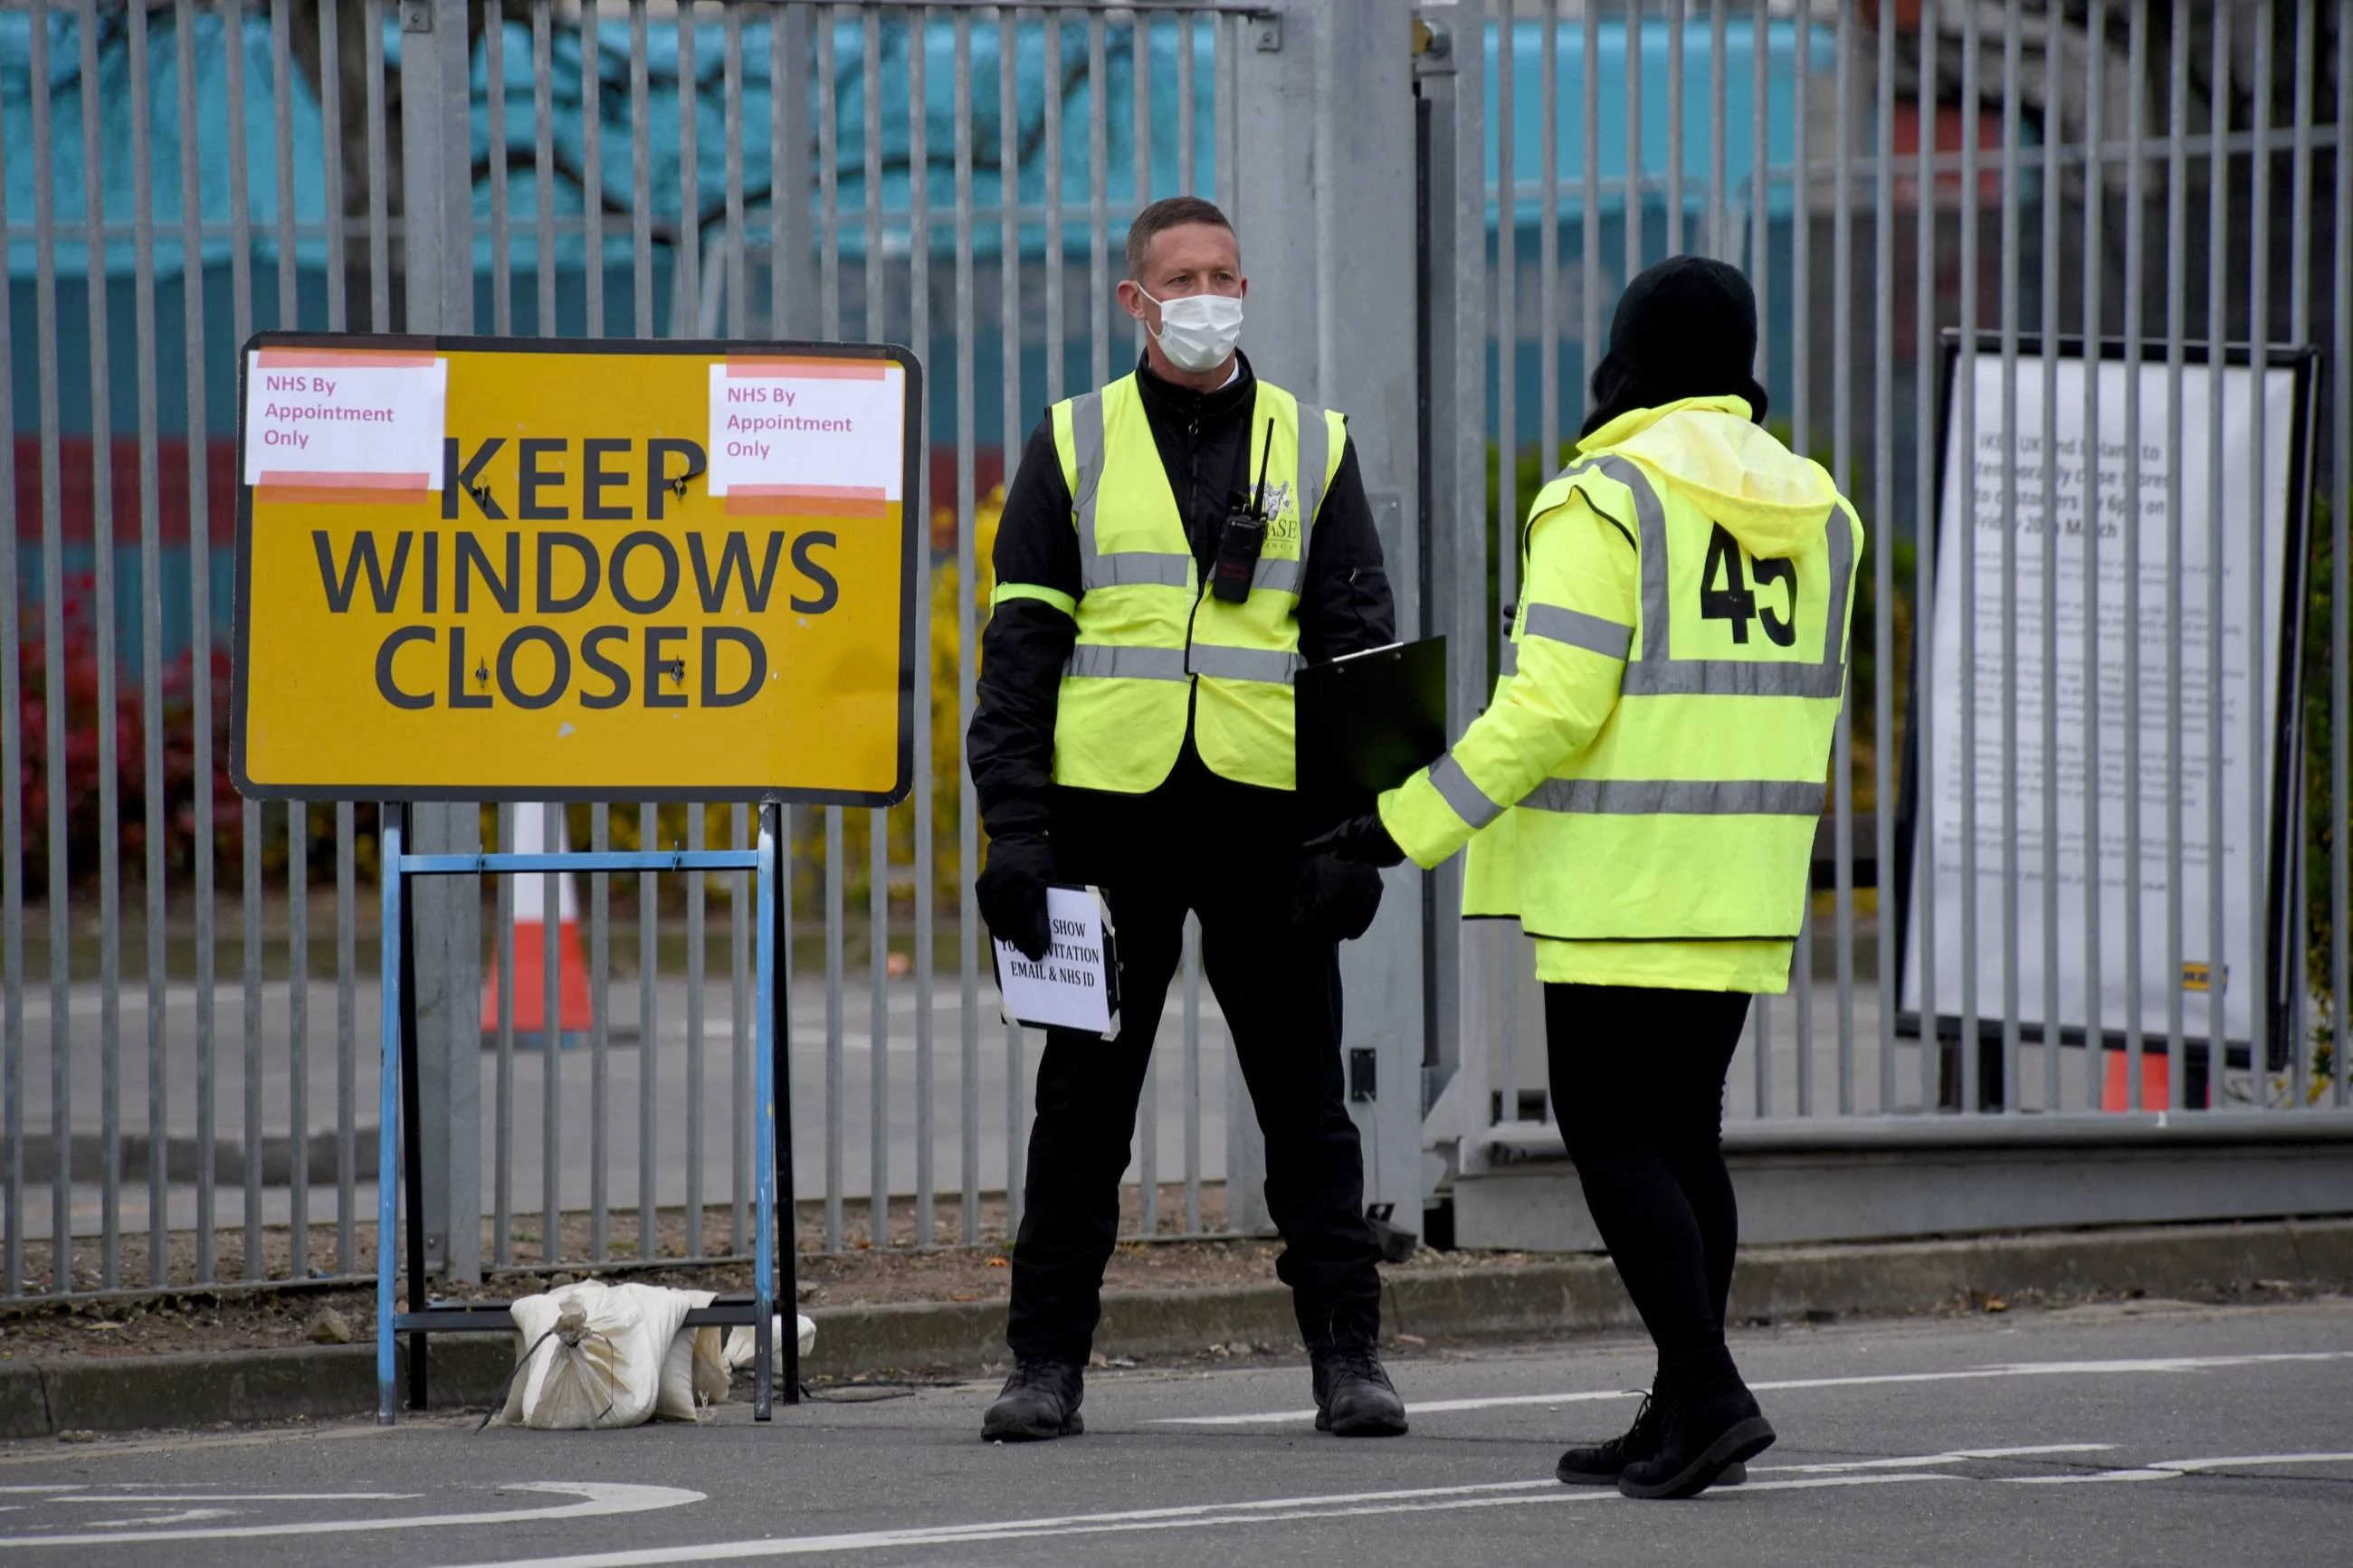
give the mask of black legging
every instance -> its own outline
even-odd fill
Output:
[[[1746,994],[1549,984],[1544,989],[1552,1101],[1595,1224],[1665,1366],[1721,1345],[1737,1237],[1736,1203],[1720,1144],[1725,1081],[1751,998]]]

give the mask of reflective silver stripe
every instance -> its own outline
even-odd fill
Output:
[[[1634,627],[1566,607],[1531,603],[1523,611],[1523,634],[1544,638],[1615,658],[1625,659],[1631,646]]]
[[[1737,780],[1720,781],[1555,779],[1545,780],[1520,803],[1524,808],[1548,812],[1607,815],[1676,815],[1817,816],[1821,813],[1828,787],[1821,782]]]
[[[1300,592],[1304,563],[1299,559],[1261,559],[1255,564],[1251,587],[1296,595]]]
[[[1075,456],[1076,489],[1073,499],[1083,574],[1096,554],[1096,502],[1103,465],[1105,433],[1102,395],[1099,390],[1073,398],[1071,421]]]
[[[1605,454],[1564,470],[1563,479],[1572,479],[1593,470],[1623,486],[1632,494],[1636,511],[1642,576],[1641,592],[1643,639],[1642,662],[1662,661],[1669,657],[1671,628],[1665,520],[1662,501],[1644,473],[1629,459]]]
[[[1510,676],[1517,674],[1517,641],[1507,638],[1499,647],[1499,674]]]
[[[1664,664],[1633,662],[1627,667],[1620,686],[1621,696],[1711,696],[1837,699],[1842,691],[1843,668],[1837,665],[1825,666],[1810,662],[1758,662],[1730,660],[1681,660]]]
[[[1441,755],[1430,768],[1430,782],[1448,805],[1472,828],[1482,828],[1500,816],[1504,808],[1487,796],[1468,776],[1451,752]]]
[[[1187,679],[1183,649],[1080,644],[1073,648],[1064,674],[1071,678],[1125,679],[1180,681]]]
[[[1191,673],[1219,679],[1288,685],[1303,661],[1296,653],[1248,649],[1196,644],[1189,654]]]
[[[1825,526],[1830,559],[1831,582],[1821,665],[1827,669],[1841,669],[1843,666],[1843,635],[1846,628],[1847,603],[1853,563],[1854,542],[1845,506],[1833,502]]]
[[[1145,552],[1118,552],[1101,555],[1091,552],[1082,555],[1082,585],[1084,590],[1141,584],[1157,585],[1186,589],[1192,585],[1193,557],[1185,553]]]
[[[1329,458],[1329,428],[1324,409],[1301,403],[1296,405],[1298,426],[1297,452],[1301,557],[1305,558],[1307,537],[1320,506]]]

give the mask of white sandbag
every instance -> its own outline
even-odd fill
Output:
[[[730,1394],[731,1371],[724,1355],[725,1331],[716,1326],[694,1330],[694,1346],[691,1358],[693,1392],[697,1400],[706,1406],[725,1401]]]
[[[728,1330],[724,1353],[726,1365],[732,1370],[752,1367],[756,1358],[755,1329],[745,1324]],[[807,1357],[812,1350],[816,1335],[816,1325],[807,1315],[796,1315],[799,1355]],[[771,1319],[772,1368],[780,1374],[783,1368],[783,1321],[780,1315]]]
[[[527,1354],[501,1417],[502,1422],[539,1429],[601,1429],[638,1425],[651,1415],[660,1393],[663,1362],[691,1305],[685,1292],[634,1284],[615,1287],[591,1280],[517,1300],[510,1306]]]
[[[681,1330],[671,1341],[663,1358],[654,1420],[698,1422],[704,1409],[722,1401],[727,1396],[729,1378],[722,1350],[723,1331],[714,1327]],[[683,1298],[689,1310],[708,1306],[715,1298],[713,1291],[679,1290],[670,1292]]]

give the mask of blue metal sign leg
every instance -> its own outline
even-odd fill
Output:
[[[772,1049],[775,1024],[776,934],[774,917],[777,902],[775,875],[775,840],[765,811],[757,844],[755,970],[757,980],[754,1061],[755,1142],[754,1152],[755,1209],[754,1287],[754,1421],[770,1420],[772,1398],[773,1315],[776,1310],[772,1289],[776,1240],[775,1204],[776,1187],[772,1153],[775,1133],[775,1077]]]
[[[772,1212],[780,1202],[786,1233],[779,1238],[776,1265],[779,1278],[777,1294],[785,1312],[796,1320],[786,1327],[784,1347],[785,1404],[797,1406],[801,1401],[801,1369],[797,1326],[797,1209],[793,1163],[790,994],[792,967],[789,930],[784,925],[786,878],[790,875],[788,837],[784,830],[785,807],[770,806],[772,850],[770,862],[776,905],[776,935],[770,963],[765,972],[770,1002],[765,1013],[771,1026],[768,1092],[761,1098],[764,1122],[771,1139],[771,1150],[758,1157],[768,1180]]]
[[[403,985],[403,812],[388,804],[382,808],[380,851],[382,887],[381,946],[381,1058],[377,1220],[376,1235],[377,1291],[376,1340],[379,1424],[389,1426],[396,1420],[396,1278],[398,1251],[398,1161],[404,1140],[401,1116]]]

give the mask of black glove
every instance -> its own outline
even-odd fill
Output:
[[[1293,927],[1317,941],[1344,942],[1357,939],[1368,929],[1377,912],[1383,891],[1381,874],[1370,865],[1345,860],[1330,853],[1310,855],[1302,864],[1294,882],[1292,914]]]
[[[1368,813],[1345,822],[1308,842],[1304,847],[1310,855],[1325,854],[1366,866],[1384,868],[1398,865],[1406,858],[1376,813]]]
[[[1044,959],[1051,943],[1047,892],[1053,875],[1053,856],[1046,837],[1037,834],[1016,834],[992,840],[987,862],[976,883],[976,900],[983,918],[996,937],[1010,943],[1033,962]]]

